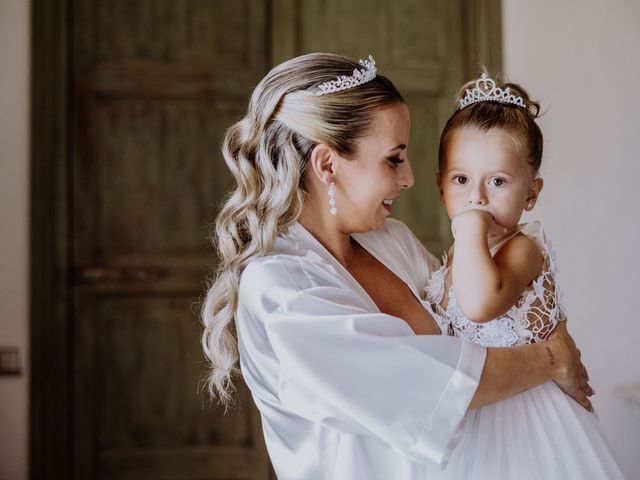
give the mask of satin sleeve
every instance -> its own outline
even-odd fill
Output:
[[[268,275],[260,267],[251,269],[240,291],[248,292],[241,302],[244,312],[237,315],[238,331],[243,347],[245,373],[250,379],[266,378],[260,371],[267,359],[247,358],[252,355],[251,343],[267,342],[277,364],[273,393],[284,409],[303,418],[353,434],[373,438],[413,461],[427,465],[445,465],[456,443],[459,428],[478,384],[486,356],[486,349],[453,337],[416,335],[402,319],[368,310],[360,295],[355,291],[337,286],[317,285],[299,288],[309,281],[308,272],[297,272],[304,277],[296,281],[296,273],[272,262]],[[281,272],[274,275],[273,267]]]

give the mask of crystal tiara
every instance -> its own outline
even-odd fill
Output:
[[[510,88],[503,89],[496,86],[496,82],[484,73],[475,81],[475,88],[467,89],[464,98],[459,101],[459,108],[460,110],[474,103],[486,101],[493,101],[508,104],[512,104],[526,109],[527,107],[522,96],[516,96],[511,93]]]
[[[366,83],[372,80],[376,77],[377,71],[373,57],[370,54],[367,60],[359,60],[359,64],[365,68],[361,69],[356,68],[351,76],[341,75],[343,76],[337,76],[335,80],[322,83],[314,87],[315,95],[319,96],[353,88]]]

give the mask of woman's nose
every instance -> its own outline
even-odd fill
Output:
[[[400,165],[399,182],[400,187],[406,189],[412,187],[414,183],[414,177],[411,165],[410,164],[408,158]]]

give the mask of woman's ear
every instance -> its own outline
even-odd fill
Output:
[[[336,155],[333,149],[326,144],[320,143],[314,147],[310,155],[309,164],[311,174],[321,183],[328,186],[332,182],[335,171],[335,167]]]
[[[544,184],[543,179],[538,177],[533,180],[529,188],[526,201],[525,208],[526,211],[531,211],[534,207],[538,197],[542,189]]]

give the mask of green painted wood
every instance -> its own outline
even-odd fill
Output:
[[[502,72],[502,24],[500,0],[464,0],[461,5],[461,10],[465,32],[465,72],[467,77],[472,77],[480,72],[480,67],[484,66],[493,74]]]
[[[207,407],[200,385],[206,368],[199,341],[201,329],[196,308],[207,273],[216,259],[207,239],[208,225],[232,183],[218,147],[225,130],[245,109],[248,93],[266,71],[266,4],[261,1],[112,1],[78,0],[74,3],[73,96],[75,128],[73,168],[73,238],[75,370],[74,456],[75,478],[235,478],[252,479],[267,478],[269,467],[259,422],[247,390],[242,384],[238,391],[239,414],[224,415],[224,409]]]
[[[72,395],[71,326],[68,297],[70,288],[68,251],[70,242],[68,208],[68,171],[71,146],[68,141],[70,129],[70,120],[68,108],[68,46],[69,14],[67,1],[33,0],[31,24],[31,154],[30,337],[29,474],[32,479],[52,478],[57,479],[71,478],[72,457],[71,450],[72,439],[71,422],[73,408]]]

